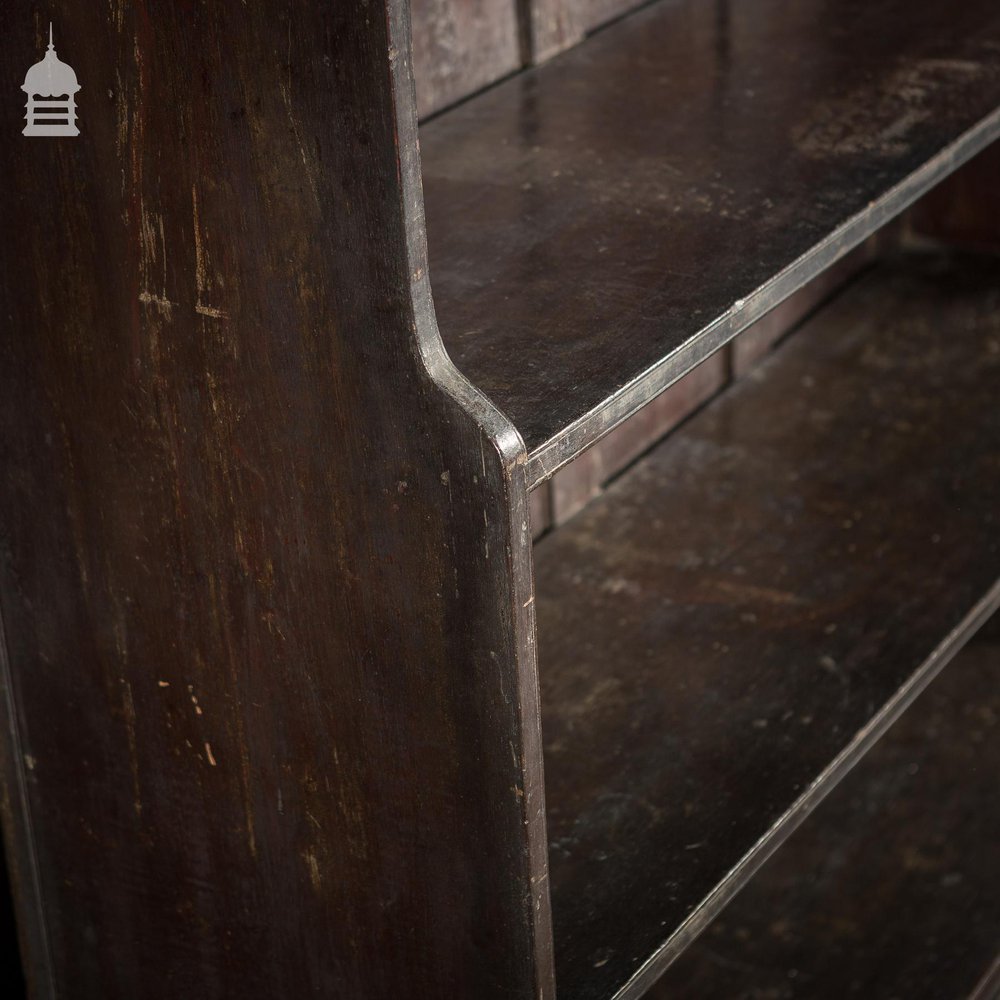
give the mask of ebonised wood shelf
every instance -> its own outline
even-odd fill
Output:
[[[457,366],[511,418],[527,444],[529,485],[542,480],[867,235],[1000,134],[1000,7],[991,0],[946,5],[930,0],[763,0],[749,4],[666,0],[623,20],[540,68],[522,73],[429,122],[420,132],[432,285],[442,337]]]
[[[704,409],[615,483],[603,497],[535,547],[536,587],[556,974],[559,996],[587,1000],[638,995],[689,942],[973,632],[1000,600],[1000,408],[1000,259],[914,253],[872,269],[786,342],[767,362]]]
[[[706,998],[790,1000],[930,1000],[996,997],[1000,979],[987,979],[1000,947],[1000,858],[997,851],[997,777],[1000,767],[1000,619],[994,618],[967,646],[846,779],[648,994],[650,1000],[702,1000]]]
[[[2,93],[19,94],[30,52],[46,61],[47,21],[83,86],[78,140],[0,142],[0,195],[7,252],[0,269],[0,812],[29,994],[109,1000],[340,997],[356,1000],[634,1000],[698,933],[999,602],[1000,259],[922,255],[880,267],[533,551],[528,491],[1000,134],[1000,8],[995,0],[753,0],[661,0],[561,56],[430,120],[419,155],[410,0],[102,5],[56,0],[40,16],[10,18]],[[455,56],[435,80],[442,101],[451,65],[473,86],[542,51],[528,27],[555,26],[545,52],[630,0],[506,0],[444,8],[435,0],[431,35]],[[450,48],[460,34],[497,40],[493,54]]]

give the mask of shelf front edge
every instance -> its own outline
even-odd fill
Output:
[[[527,488],[533,489],[611,431],[745,329],[878,230],[948,176],[1000,137],[1000,108],[998,108],[837,229],[763,285],[707,325],[675,351],[653,365],[618,392],[528,453]]]

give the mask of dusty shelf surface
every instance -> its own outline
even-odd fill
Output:
[[[536,546],[536,595],[557,976],[561,996],[583,1000],[638,994],[711,918],[990,613],[1000,595],[1000,259],[932,254],[902,257],[868,271],[745,379],[728,390],[619,479],[605,495]]]
[[[721,996],[732,1000],[867,1000],[964,998],[972,995],[1000,952],[1000,865],[997,778],[1000,773],[1000,617],[994,616],[857,767],[648,994],[650,1000],[699,1000]]]
[[[432,286],[443,341],[460,369],[508,414],[527,442],[531,481],[540,481],[913,200],[1000,133],[1000,7],[992,0],[945,4],[930,0],[759,0],[753,4],[664,0],[622,20],[541,67],[520,74],[423,125],[421,142]]]

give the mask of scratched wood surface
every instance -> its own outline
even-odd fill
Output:
[[[59,55],[78,72],[80,138],[70,141],[7,139],[0,147],[4,239],[0,270],[0,606],[3,621],[5,829],[34,996],[99,998],[478,997],[548,996],[543,851],[536,815],[538,736],[528,619],[528,545],[521,445],[500,416],[447,366],[432,326],[423,249],[405,2],[82,4],[62,0],[35,16],[6,1],[2,92],[14,96],[53,19]]]
[[[678,954],[712,913],[836,780],[880,724],[883,707],[933,673],[942,660],[936,648],[954,649],[968,623],[1000,597],[1000,411],[995,403],[1000,369],[1000,258],[932,256],[891,262],[868,273],[740,380],[610,486],[604,495],[536,545],[535,573],[557,984],[572,1000],[604,1000],[638,974],[634,996],[649,982],[648,958],[665,963]]]
[[[411,0],[414,69],[419,114],[425,116],[459,100],[517,69],[522,63],[521,38],[517,12],[517,0]]]
[[[935,1000],[968,998],[1000,949],[1000,854],[997,850],[996,782],[1000,767],[1000,622],[995,618],[982,637],[976,636],[867,757],[648,994],[650,1000],[851,1000]]]

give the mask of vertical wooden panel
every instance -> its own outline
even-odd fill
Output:
[[[530,13],[533,62],[540,62],[581,41],[586,34],[605,23],[641,5],[642,0],[530,0]]]
[[[0,599],[8,725],[4,725],[5,823],[35,994],[114,998],[533,997],[548,990],[536,691],[531,637],[529,544],[522,444],[507,424],[450,369],[435,333],[427,286],[406,17],[403,0],[78,4],[51,4],[59,53],[80,75],[80,138],[70,140],[8,138],[0,153],[5,250],[0,273]],[[7,6],[3,93],[16,94],[25,68],[42,53],[49,12],[33,21]]]
[[[418,109],[422,117],[461,99],[515,70],[521,63],[516,0],[412,0],[414,70],[417,87]]]
[[[535,488],[529,495],[529,509],[532,537],[537,538],[551,527],[551,498],[550,483],[546,482]]]

